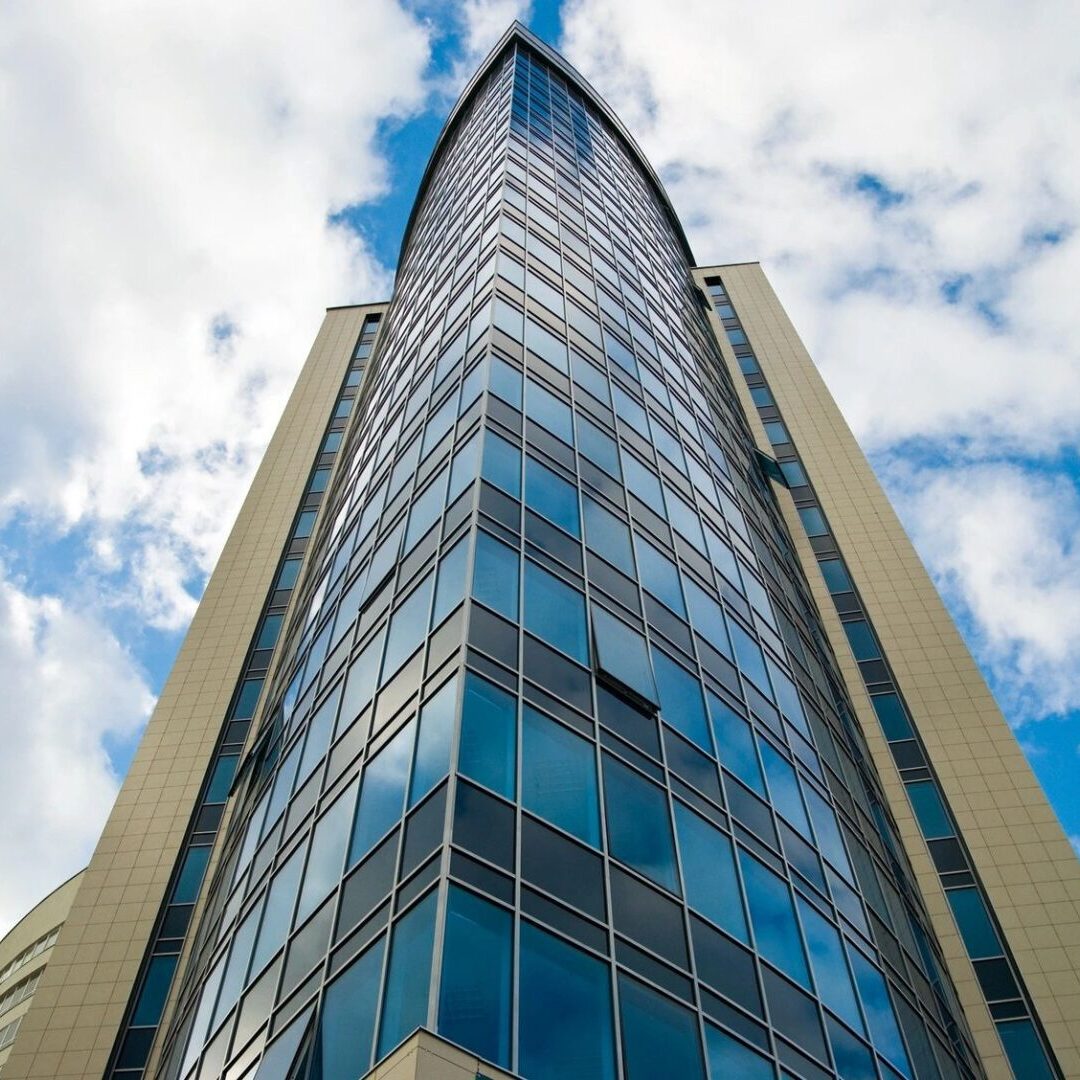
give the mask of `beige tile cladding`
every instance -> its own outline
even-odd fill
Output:
[[[365,314],[385,310],[385,305],[328,310],[184,640],[79,889],[48,966],[4,1068],[4,1080],[70,1078],[101,1080],[157,913],[241,667]]]
[[[798,450],[907,702],[1062,1069],[1067,1077],[1080,1077],[1080,865],[1041,788],[887,498],[759,264],[699,268],[697,278],[720,274]],[[783,494],[781,502],[884,785],[989,1074],[994,1077],[1011,1075],[913,815],[791,499]],[[745,386],[726,340],[721,345],[751,414]],[[755,416],[755,434],[764,450],[769,446]]]
[[[407,1039],[388,1057],[367,1074],[365,1080],[479,1080],[512,1080],[512,1075],[502,1071],[421,1028]],[[552,1033],[556,1039],[559,1033]]]

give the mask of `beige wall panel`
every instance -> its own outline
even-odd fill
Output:
[[[698,277],[720,273],[768,381],[916,723],[1065,1075],[1080,1076],[1080,863],[929,576],[825,384],[757,263],[702,269]],[[1011,1075],[944,895],[832,604],[790,497],[783,494],[781,502],[916,873],[980,1051],[992,1077]],[[722,348],[742,392],[746,388],[725,340]],[[755,416],[755,436],[768,452],[768,444]]]
[[[385,306],[329,309],[192,621],[84,877],[50,962],[4,1068],[4,1080],[67,1078],[99,1080],[102,1075],[256,624],[365,314]]]

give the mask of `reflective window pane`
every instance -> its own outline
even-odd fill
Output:
[[[584,664],[589,663],[589,654],[585,612],[585,599],[582,594],[531,561],[526,559],[524,589],[524,625],[525,629]]]
[[[393,932],[389,964],[385,987],[377,1053],[380,1058],[391,1050],[416,1028],[427,1024],[429,988],[434,939],[437,892],[433,892],[397,922]]]
[[[619,975],[620,1016],[623,1040],[625,1074],[628,1080],[655,1080],[659,1077],[678,1077],[682,1080],[705,1079],[697,1022],[693,1013],[627,976]]]
[[[673,840],[667,798],[663,790],[611,757],[605,755],[603,764],[605,809],[607,820],[609,850],[611,855],[671,890],[677,891]]]

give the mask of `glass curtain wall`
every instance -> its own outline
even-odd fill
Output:
[[[234,814],[165,1047],[165,1076],[358,1078],[421,1025],[524,1078],[784,1077],[935,1080],[980,1074],[941,959],[815,611],[691,278],[689,251],[656,180],[605,108],[568,68],[523,33],[513,34],[466,96],[439,146],[411,225],[393,302],[368,372],[284,644],[285,662],[235,796]]]

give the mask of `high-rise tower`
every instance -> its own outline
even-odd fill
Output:
[[[614,114],[559,56],[515,25],[481,67],[450,116],[419,188],[391,304],[330,311],[198,613],[8,1061],[8,1077],[322,1078],[382,1076],[573,1078],[862,1078],[1057,1077],[1080,1074],[1080,868],[919,562],[757,266],[698,269],[659,180]]]

